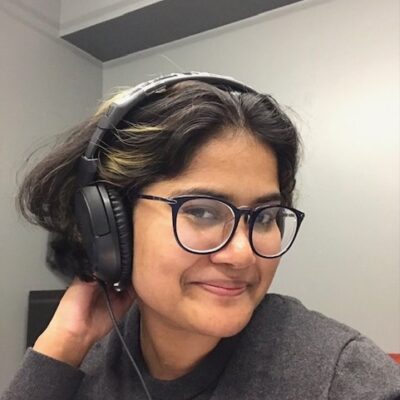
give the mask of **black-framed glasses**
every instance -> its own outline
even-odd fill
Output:
[[[206,195],[187,195],[171,198],[167,198],[139,193],[138,198],[164,202],[170,205],[172,210],[172,219],[174,235],[178,243],[184,250],[196,254],[210,254],[218,251],[228,244],[235,233],[241,217],[243,216],[248,227],[250,244],[253,251],[259,256],[265,258],[278,258],[288,251],[295,239],[305,214],[297,209],[280,205],[264,205],[253,208],[243,207],[237,207],[227,201]]]

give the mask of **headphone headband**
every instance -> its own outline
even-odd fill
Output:
[[[97,154],[100,144],[107,132],[116,128],[131,109],[144,101],[153,94],[163,92],[170,86],[183,81],[196,80],[215,85],[225,85],[235,91],[257,93],[254,89],[230,77],[214,74],[202,72],[189,72],[185,73],[174,73],[160,76],[154,79],[139,84],[127,92],[125,96],[112,103],[99,121],[86,149],[85,153],[81,158],[79,166],[78,180],[77,184],[80,188],[93,182],[96,176],[98,159]]]

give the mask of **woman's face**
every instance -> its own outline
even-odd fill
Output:
[[[242,217],[234,236],[227,246],[213,254],[201,255],[189,253],[180,247],[174,237],[170,205],[166,203],[141,199],[136,206],[134,216],[134,256],[133,283],[139,299],[142,317],[150,316],[174,329],[184,330],[189,333],[218,337],[227,337],[235,334],[245,327],[255,309],[266,293],[272,281],[278,265],[279,259],[263,259],[254,254],[249,244],[247,227]],[[226,128],[218,137],[203,145],[185,171],[177,177],[150,185],[142,192],[150,195],[170,197],[196,192],[214,193],[225,198],[238,207],[260,205],[260,199],[279,193],[277,162],[272,151],[248,133],[234,134]]]

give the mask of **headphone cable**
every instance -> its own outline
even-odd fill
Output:
[[[112,308],[110,299],[106,284],[102,280],[96,279],[100,286],[103,290],[106,300],[106,302],[109,314],[112,321],[117,334],[127,355],[133,366],[138,376],[144,390],[148,399],[149,400],[153,400],[146,385],[143,377],[130,351],[123,337],[119,328]]]

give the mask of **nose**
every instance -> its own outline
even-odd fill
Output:
[[[227,245],[220,250],[210,255],[211,261],[216,264],[224,264],[229,265],[233,268],[239,269],[246,268],[254,264],[256,260],[256,256],[252,249],[249,241],[248,228],[247,224],[241,219],[233,236]]]

